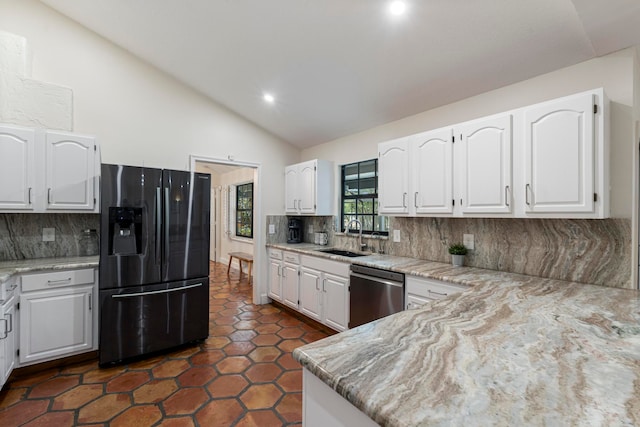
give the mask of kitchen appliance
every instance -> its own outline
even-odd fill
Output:
[[[99,361],[101,365],[121,361],[208,337],[209,296],[210,175],[181,171],[102,164],[100,250],[100,328]]]
[[[297,218],[288,218],[288,228],[287,243],[300,243],[302,240],[302,223],[301,219]]]
[[[349,328],[353,328],[404,310],[404,274],[375,268],[352,264],[350,268],[350,315]]]

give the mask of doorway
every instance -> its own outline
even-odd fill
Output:
[[[262,286],[261,273],[261,253],[258,249],[263,243],[261,237],[262,233],[260,221],[260,202],[259,177],[260,169],[259,165],[251,163],[203,157],[191,156],[191,170],[211,175],[211,209],[210,260],[224,264],[229,264],[229,253],[240,252],[251,254],[254,260],[254,267],[252,276],[253,294],[253,300],[255,304],[261,304],[261,292]],[[236,205],[239,188],[246,188],[250,184],[253,189],[252,198],[252,207],[253,221],[250,238],[246,232],[246,228],[237,229],[237,216]],[[248,274],[246,262],[242,273]],[[233,267],[237,268],[238,264],[234,261]],[[246,198],[246,191],[241,194]]]

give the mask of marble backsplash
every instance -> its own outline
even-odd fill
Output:
[[[40,258],[59,257],[71,257],[80,255],[78,243],[84,229],[95,229],[99,231],[100,219],[100,214],[67,214],[61,213],[33,214],[0,214],[0,261]],[[42,242],[42,228],[55,228],[55,241],[49,242]]]
[[[569,219],[504,219],[482,218],[414,218],[395,217],[390,219],[390,230],[400,230],[401,242],[395,243],[389,238],[363,238],[371,251],[387,253],[393,255],[449,263],[451,258],[446,249],[451,243],[461,242],[464,234],[474,234],[475,248],[465,256],[465,265],[488,269],[548,278],[623,288],[635,288],[631,281],[631,221],[626,219],[585,220]],[[335,232],[334,217],[303,217],[305,242],[313,243],[313,235],[307,232],[310,223],[315,231],[326,230],[329,235],[329,245],[352,250],[358,250],[358,238]],[[267,219],[267,224],[275,222],[284,234],[269,235],[266,241],[276,243],[286,242],[286,216],[272,216]]]

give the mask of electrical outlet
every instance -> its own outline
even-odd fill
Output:
[[[43,228],[42,231],[42,241],[46,242],[50,242],[55,241],[55,228]]]
[[[393,242],[399,242],[401,241],[401,237],[400,230],[393,230]]]
[[[463,245],[469,250],[474,250],[475,247],[474,242],[474,235],[472,234],[463,234]]]
[[[275,234],[275,224],[269,224],[269,234]]]
[[[308,234],[313,234],[314,232],[314,228],[312,224],[311,223],[308,227]]]

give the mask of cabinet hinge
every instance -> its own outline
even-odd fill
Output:
[[[596,114],[598,113],[598,108],[597,104],[594,104],[593,109],[593,113]]]
[[[96,203],[96,198],[94,198],[93,200],[94,206]]]
[[[19,310],[20,308],[20,303],[17,303],[16,306],[16,310]]]
[[[20,355],[20,351],[18,348],[16,351],[16,355],[19,356]]]
[[[598,198],[597,193],[594,193],[593,197],[593,201],[596,202],[598,201]]]
[[[314,171],[317,171],[317,167],[315,165],[314,167]]]
[[[94,144],[94,152],[98,151],[97,150],[97,145]]]
[[[301,273],[298,269],[297,274],[299,277],[301,274]]]
[[[455,136],[452,136],[452,143],[455,143]]]
[[[452,206],[455,206],[455,199],[452,199]]]

